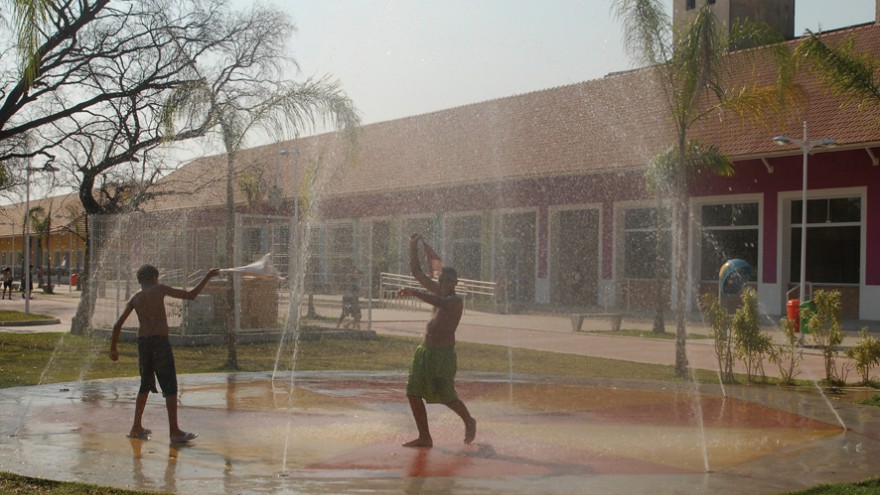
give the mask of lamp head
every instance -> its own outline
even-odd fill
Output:
[[[791,144],[791,141],[792,142],[790,138],[784,135],[780,135],[775,137],[774,137],[772,141],[776,144],[781,146],[784,145]]]
[[[838,145],[837,141],[831,138],[824,138],[821,142],[821,146],[826,147],[832,148],[837,146]]]

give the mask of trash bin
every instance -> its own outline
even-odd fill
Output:
[[[73,286],[77,286],[78,284],[78,276],[76,273],[72,273],[70,276],[70,285]]]
[[[800,320],[799,318],[800,300],[798,299],[787,300],[787,318],[794,323],[794,332],[799,334],[800,328]]]
[[[804,334],[810,333],[809,322],[815,312],[817,308],[815,304],[811,301],[805,301],[799,305],[800,326],[803,330]]]

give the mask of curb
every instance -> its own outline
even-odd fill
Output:
[[[61,323],[60,319],[45,319],[41,320],[12,321],[0,322],[0,327],[10,327],[31,326],[52,325]]]

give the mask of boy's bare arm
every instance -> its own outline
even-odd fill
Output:
[[[401,288],[398,292],[399,297],[415,297],[435,307],[440,307],[448,305],[454,302],[458,299],[458,296],[453,295],[447,296],[442,296],[437,294],[426,292],[407,287],[405,288]]]
[[[410,238],[410,267],[413,277],[427,290],[435,294],[439,292],[439,285],[428,277],[422,270],[418,255],[418,242],[424,239],[420,234],[412,234]]]
[[[174,288],[166,286],[165,295],[178,299],[193,300],[200,294],[210,279],[219,274],[219,268],[214,268],[209,271],[199,283],[194,288],[189,291],[185,291],[181,289]]]
[[[133,306],[130,301],[126,305],[124,310],[113,327],[111,338],[110,351],[110,358],[113,362],[118,360],[117,342],[123,325],[126,320],[133,310]]]

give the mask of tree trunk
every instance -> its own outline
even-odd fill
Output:
[[[226,263],[231,267],[234,259],[234,243],[235,223],[233,187],[235,153],[227,151],[226,204]],[[226,295],[226,302],[228,310],[226,314],[227,336],[227,361],[225,365],[228,369],[238,370],[235,321],[235,286],[233,280],[234,275],[230,274],[228,278],[228,285]]]
[[[662,231],[661,227],[661,223],[662,204],[659,193],[656,193],[656,218],[655,241],[655,313],[652,332],[661,334],[665,332],[665,324],[664,315],[666,303],[663,298],[663,282],[661,264],[663,261],[661,254],[662,244],[661,235]]]
[[[674,249],[675,285],[676,344],[675,349],[675,374],[679,377],[686,377],[688,372],[688,361],[686,353],[686,328],[687,306],[687,264],[688,196],[687,192],[686,145],[685,134],[682,130],[679,135],[679,165],[676,171],[676,200],[673,205],[673,209],[675,221],[674,226],[675,238],[673,242]]]
[[[89,215],[84,213],[85,217],[84,248],[84,253],[83,266],[78,278],[78,288],[81,292],[75,316],[72,320],[71,329],[71,333],[77,335],[85,335],[89,334],[90,327],[96,301],[97,291],[91,290],[91,279],[90,275],[91,269],[92,236],[88,224]],[[71,259],[71,269],[73,262]]]

